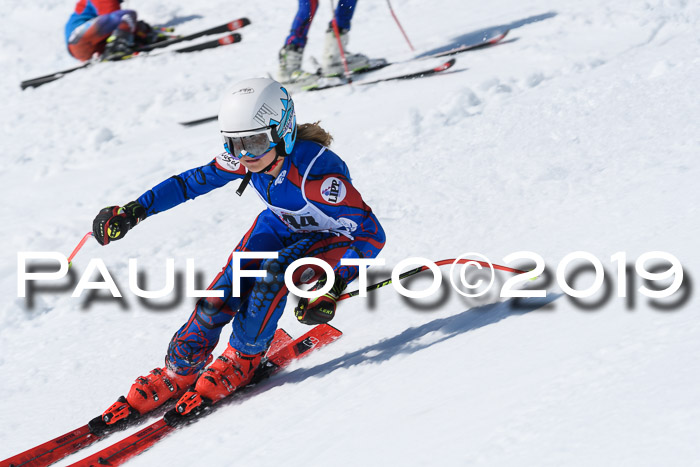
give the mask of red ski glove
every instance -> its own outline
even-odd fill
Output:
[[[134,200],[123,207],[117,206],[112,206],[104,208],[100,211],[93,221],[93,233],[96,240],[102,245],[106,245],[111,241],[123,238],[127,232],[141,221],[146,218],[146,211],[144,207]]]
[[[304,324],[311,325],[321,324],[329,322],[335,316],[336,304],[337,300],[345,289],[347,285],[346,281],[341,277],[335,274],[335,281],[333,286],[329,292],[314,299],[302,298],[295,309],[295,315],[300,322]],[[327,279],[324,275],[309,291],[317,290],[325,286]]]

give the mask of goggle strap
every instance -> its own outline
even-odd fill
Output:
[[[288,156],[286,146],[283,139],[279,136],[278,131],[278,127],[279,126],[275,125],[271,127],[271,133],[273,142],[280,148],[283,156]],[[294,128],[294,133],[292,137],[294,139],[296,138],[296,134],[297,128]],[[279,150],[278,153],[279,155]]]
[[[283,141],[282,140],[278,134],[278,125],[274,125],[270,127],[271,132],[272,142],[278,144]]]

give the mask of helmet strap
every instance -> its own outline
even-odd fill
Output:
[[[289,155],[286,151],[286,147],[283,139],[280,138],[277,133],[277,127],[275,126],[271,131],[273,140],[276,144],[275,149],[275,159],[267,166],[261,172],[266,174],[273,170],[279,163],[283,162],[284,157]],[[252,176],[252,172],[248,171],[242,180],[236,192],[240,197],[249,183]]]
[[[268,173],[272,170],[281,162],[283,158],[289,155],[286,150],[285,141],[279,137],[278,132],[278,128],[276,125],[271,128],[271,132],[272,138],[274,143],[276,143],[275,150],[276,158],[264,169],[263,169],[262,173]]]
[[[283,161],[283,158],[279,156],[278,150],[277,152],[276,150],[276,155],[274,160],[264,169],[263,168],[262,172],[267,174],[268,173],[274,169],[277,165]]]
[[[241,197],[245,189],[249,183],[252,176],[252,172],[248,170],[246,174],[239,185],[238,190],[237,188],[236,193]]]

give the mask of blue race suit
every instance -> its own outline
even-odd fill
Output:
[[[307,40],[308,31],[313,20],[318,6],[318,0],[299,0],[299,6],[291,28],[290,33],[285,41],[285,45],[292,44],[301,48],[305,47]],[[342,30],[349,30],[352,17],[355,11],[355,6],[358,0],[340,0],[335,10],[334,16],[338,26]]]
[[[246,354],[262,353],[269,346],[286,303],[288,291],[284,281],[285,270],[296,259],[310,257],[322,258],[348,283],[358,276],[358,266],[339,266],[340,258],[375,258],[384,246],[385,236],[380,223],[352,184],[347,166],[336,154],[315,142],[298,140],[290,156],[286,157],[278,177],[260,173],[252,173],[251,184],[267,207],[257,218],[234,251],[253,251],[278,252],[278,259],[241,259],[241,269],[254,269],[268,271],[265,278],[241,278],[240,297],[231,296],[232,273],[231,258],[207,289],[223,291],[223,298],[200,298],[190,318],[174,335],[169,346],[166,361],[169,367],[181,374],[191,374],[200,370],[217,344],[222,328],[233,320],[232,331],[229,342],[232,347]],[[239,161],[224,152],[206,165],[189,170],[166,180],[142,195],[137,201],[145,207],[148,217],[246,176],[246,170]],[[321,270],[314,266],[297,268],[293,277],[294,284],[307,283],[320,278]]]

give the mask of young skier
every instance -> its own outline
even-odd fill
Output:
[[[358,274],[357,266],[340,266],[340,258],[372,258],[377,256],[386,240],[379,222],[353,185],[346,164],[327,147],[333,138],[316,123],[297,125],[293,101],[285,88],[273,79],[257,78],[240,82],[227,92],[222,102],[218,118],[226,152],[215,157],[211,162],[167,179],[123,207],[113,206],[102,209],[93,222],[93,234],[102,245],[121,238],[142,220],[242,178],[239,194],[249,181],[266,206],[234,250],[238,252],[278,252],[277,259],[241,259],[241,269],[266,270],[266,277],[243,278],[240,283],[240,298],[232,294],[232,257],[207,289],[223,291],[223,298],[201,298],[188,321],[174,334],[167,351],[165,365],[136,380],[127,395],[105,412],[103,419],[110,425],[136,412],[143,415],[169,400],[182,396],[176,407],[187,406],[186,414],[204,401],[215,402],[248,383],[270,344],[286,303],[288,291],[284,281],[285,270],[296,258],[319,257],[335,269],[334,284],[330,292],[314,300],[301,299],[294,312],[298,320],[306,324],[325,323],[334,317],[337,299],[345,288]],[[317,291],[329,280],[319,267],[311,266],[298,268],[293,276],[294,284],[317,282],[314,287]],[[209,361],[224,326],[233,321],[227,350],[199,376]],[[182,394],[196,382],[195,393]]]
[[[283,83],[293,83],[299,85],[307,85],[316,81],[320,76],[302,70],[303,51],[306,45],[308,31],[318,7],[318,0],[299,0],[299,6],[290,31],[283,47],[279,52],[279,60],[278,79]],[[339,31],[341,42],[349,70],[359,70],[369,65],[369,58],[362,54],[351,53],[347,51],[348,37],[352,17],[355,11],[357,0],[340,0],[335,10],[334,17]],[[331,22],[325,34],[324,51],[322,56],[321,71],[324,76],[335,76],[343,73],[344,69],[339,46]]]
[[[115,60],[132,53],[138,45],[144,45],[166,39],[162,34],[143,21],[137,20],[137,13],[132,10],[123,10],[119,7],[122,0],[80,0],[68,20],[65,27],[65,37],[68,50],[73,57],[82,61],[87,61],[95,54],[99,54],[103,60]]]

